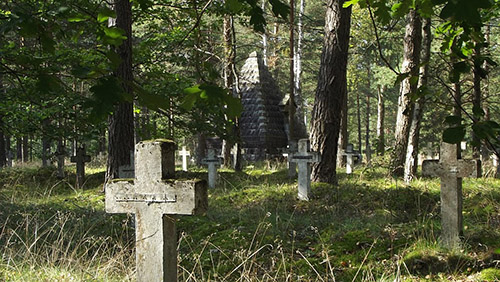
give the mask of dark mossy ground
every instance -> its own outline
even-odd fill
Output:
[[[238,173],[228,170],[221,170],[217,187],[209,191],[209,210],[205,216],[178,216],[179,257],[179,281],[206,281],[345,281],[361,281],[426,280],[499,281],[500,275],[500,181],[493,179],[465,179],[464,184],[464,227],[463,248],[459,250],[445,250],[439,244],[439,181],[435,179],[417,179],[409,186],[387,175],[383,168],[359,167],[354,175],[347,176],[340,171],[338,188],[325,184],[313,184],[311,202],[297,201],[294,181],[288,179],[286,170],[275,164],[273,169],[265,169],[269,165],[262,164]],[[113,281],[134,280],[134,230],[132,217],[125,215],[109,215],[104,212],[104,196],[102,192],[104,173],[100,170],[89,169],[83,190],[74,190],[74,174],[70,171],[66,179],[57,179],[54,169],[24,168],[0,170],[0,280],[37,281],[69,280],[84,281]],[[207,178],[203,170],[179,174],[179,178]]]

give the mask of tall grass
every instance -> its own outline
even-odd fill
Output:
[[[340,186],[314,184],[312,200],[308,202],[297,201],[295,181],[288,179],[284,164],[265,163],[248,167],[242,174],[228,170],[220,170],[218,187],[209,191],[209,210],[205,216],[182,217],[178,218],[178,273],[180,281],[445,281],[455,280],[479,281],[485,277],[494,277],[500,262],[500,203],[500,181],[492,179],[465,180],[464,185],[464,216],[465,222],[464,245],[461,251],[448,251],[439,245],[439,180],[417,179],[409,186],[403,186],[390,177],[381,166],[358,169],[354,175],[348,176],[340,172]],[[132,217],[127,215],[109,215],[104,212],[104,198],[102,193],[103,169],[91,168],[83,189],[74,189],[74,171],[69,169],[66,179],[56,179],[55,169],[24,168],[0,171],[0,281],[135,281],[135,238]],[[204,170],[194,170],[189,173],[181,173],[183,178],[205,178]]]

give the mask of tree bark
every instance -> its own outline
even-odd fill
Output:
[[[308,138],[308,137],[305,119],[305,111],[304,100],[302,96],[302,82],[301,78],[302,74],[303,32],[303,16],[305,8],[305,0],[300,0],[297,27],[297,40],[296,49],[294,57],[294,72],[295,76],[294,81],[295,84],[294,89],[294,98],[296,106],[295,121],[295,137],[298,139],[304,138]]]
[[[411,99],[411,95],[415,93],[417,89],[417,82],[414,77],[418,77],[421,42],[422,35],[421,28],[421,20],[416,10],[411,9],[408,14],[404,42],[404,56],[402,66],[402,74],[410,74],[401,82],[398,103],[398,107],[395,132],[395,140],[394,149],[391,156],[391,173],[397,176],[402,176],[404,173],[404,165],[408,143],[408,139],[412,115],[414,104]]]
[[[425,103],[427,98],[425,97],[420,97],[416,103],[413,112],[409,135],[409,142],[406,155],[405,164],[404,180],[407,184],[413,179],[416,174],[418,163],[419,140],[422,117],[423,117]],[[429,67],[430,57],[430,51],[432,38],[431,31],[431,18],[427,18],[423,20],[422,35],[422,56],[421,60],[423,64],[420,67],[420,75],[418,83],[418,89],[426,88],[428,84]]]
[[[365,141],[366,159],[366,163],[369,163],[371,160],[371,156],[370,135],[370,100],[371,82],[370,84],[371,78],[371,69],[369,64],[368,67],[367,71],[368,83],[368,91],[366,95],[366,117],[365,126],[366,130]]]
[[[126,165],[130,165],[130,152],[134,150],[134,123],[133,104],[129,102],[120,102],[115,108],[115,110],[109,118],[109,122],[108,129],[109,133],[108,138],[108,159],[106,176],[106,180],[110,180],[118,177],[118,170],[120,166]],[[132,67],[132,18],[131,3],[127,0],[117,0],[115,3],[116,19],[116,26],[124,30],[127,39],[123,41],[122,45],[117,48],[117,52],[122,60],[115,74],[120,81],[124,90],[128,93],[132,93],[132,88],[130,84],[133,80]]]
[[[224,84],[225,88],[232,92],[233,90],[234,77],[233,73],[234,57],[232,40],[233,36],[232,34],[233,26],[233,17],[230,15],[225,15],[223,23],[223,29],[224,51]],[[233,143],[230,139],[229,134],[234,135],[234,130],[228,127],[227,132],[228,138],[223,141],[222,148],[223,166],[227,168],[231,167],[232,163],[231,152],[232,146],[233,148]]]
[[[385,84],[384,86],[378,86],[378,90],[377,117],[377,144],[376,148],[377,152],[377,155],[382,156],[385,154],[385,134],[384,130],[385,130],[384,124],[385,116],[385,106],[384,93],[386,88]]]
[[[22,138],[18,138],[20,137],[16,138],[16,159],[18,162],[22,162],[23,160],[23,146],[22,148],[23,143],[21,142],[23,142]]]
[[[362,142],[361,119],[360,102],[359,91],[356,91],[356,100],[357,106],[356,104],[357,112],[357,132],[358,146],[360,154],[362,154]]]
[[[22,137],[22,161],[23,163],[27,163],[28,162],[30,157],[29,142],[29,136],[26,135]]]
[[[336,163],[341,116],[341,112],[347,90],[347,84],[346,75],[349,41],[351,11],[351,7],[347,8],[342,7],[344,0],[328,0],[326,6],[324,43],[322,53],[318,83],[315,95],[315,100],[313,108],[311,124],[311,144],[312,150],[320,153],[321,157],[321,161],[312,165],[312,180],[318,182],[323,182],[337,184]]]
[[[5,138],[5,133],[4,135],[5,130],[4,128],[3,113],[0,112],[0,168],[6,166],[7,164],[7,154]],[[2,73],[0,73],[0,100],[4,101],[3,100],[5,95],[4,96],[4,91]]]
[[[482,71],[482,67],[480,59],[481,53],[481,48],[482,43],[476,41],[474,48],[474,53],[473,62],[474,60],[473,69],[473,94],[472,101],[473,109],[481,109],[482,94],[481,87]],[[480,158],[481,152],[481,145],[480,140],[476,134],[472,131],[472,137],[473,141],[472,152],[473,152],[472,157],[478,159]],[[474,121],[477,122],[482,118],[480,116],[474,115]],[[481,163],[478,164],[481,165]]]

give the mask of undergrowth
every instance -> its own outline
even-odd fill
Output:
[[[296,182],[288,178],[286,170],[282,164],[264,163],[248,167],[242,172],[220,169],[217,187],[209,191],[209,209],[206,215],[177,217],[179,268],[179,281],[474,281],[500,281],[500,181],[492,178],[464,180],[464,230],[463,245],[460,250],[447,250],[439,245],[440,226],[439,215],[439,180],[416,178],[409,187],[389,175],[381,164],[359,168],[351,176],[339,171],[339,187],[313,182],[311,201],[303,202],[297,200]],[[135,281],[134,229],[132,215],[109,215],[104,212],[104,197],[102,193],[103,169],[93,168],[89,170],[83,189],[74,189],[74,172],[70,167],[64,179],[58,179],[54,168],[25,167],[0,170],[0,281]],[[206,178],[206,171],[194,169],[190,172],[179,172],[179,178]]]

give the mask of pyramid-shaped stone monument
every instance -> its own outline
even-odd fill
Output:
[[[285,118],[280,106],[282,99],[278,86],[261,57],[256,52],[252,52],[241,69],[240,87],[243,110],[240,121],[240,129],[245,158],[251,160],[261,160],[281,156],[281,152],[287,147],[287,137],[285,129]]]

